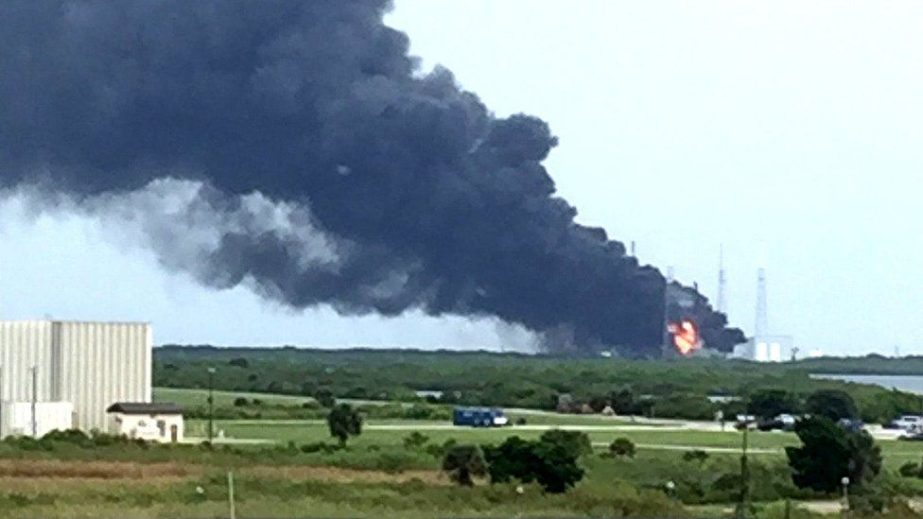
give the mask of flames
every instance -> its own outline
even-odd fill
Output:
[[[689,320],[684,320],[679,323],[670,323],[668,330],[672,336],[674,345],[682,355],[686,356],[701,348],[702,345],[697,328],[693,322]]]

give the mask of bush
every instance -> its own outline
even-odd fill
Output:
[[[627,438],[621,437],[612,441],[609,446],[609,451],[612,455],[633,458],[636,452],[636,448],[633,442]]]
[[[249,403],[248,399],[243,397],[238,397],[234,399],[233,404],[236,407],[243,407],[248,405]]]
[[[917,463],[913,462],[908,462],[899,467],[899,474],[903,477],[912,477],[919,478],[923,473],[921,473],[921,465]]]
[[[341,447],[337,445],[331,445],[324,442],[315,442],[313,443],[305,444],[300,447],[299,450],[304,453],[314,453],[318,452],[331,453],[335,451],[340,450]]]
[[[451,438],[445,441],[442,445],[436,444],[430,444],[426,446],[425,451],[430,455],[438,459],[443,458],[448,451],[456,445],[457,445],[457,441]]]
[[[480,449],[474,445],[461,445],[452,447],[446,454],[443,460],[442,466],[442,470],[449,473],[451,480],[463,486],[473,486],[473,481],[472,476],[480,477],[485,475],[487,471],[484,457]]]
[[[407,436],[403,439],[403,444],[406,449],[413,450],[420,450],[428,443],[429,437],[417,431],[413,431],[412,433]]]
[[[577,431],[569,431],[558,429],[554,429],[544,432],[540,437],[540,441],[559,446],[565,450],[568,456],[575,458],[592,453],[592,445],[588,436],[585,432]]]
[[[695,450],[688,451],[683,454],[682,459],[687,462],[694,462],[703,463],[709,458],[709,454],[702,450],[697,449]]]
[[[492,483],[504,483],[515,479],[527,483],[537,481],[545,491],[552,493],[562,493],[582,479],[584,472],[578,465],[574,450],[567,447],[566,443],[542,440],[536,441],[527,441],[513,435],[497,447],[487,446],[483,447],[484,456],[488,463],[488,470]]]
[[[794,414],[800,412],[800,406],[797,397],[793,394],[783,389],[769,389],[757,391],[751,395],[748,400],[747,409],[748,413],[764,420],[770,420],[781,414],[785,413]]]
[[[314,397],[321,406],[327,408],[332,408],[336,404],[336,400],[332,392],[328,389],[320,389],[314,393]]]

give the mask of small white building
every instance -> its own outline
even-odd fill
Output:
[[[164,443],[175,443],[182,442],[184,438],[184,425],[182,409],[174,403],[142,403],[120,402],[112,405],[106,410],[109,415],[109,434],[123,435],[129,438]]]

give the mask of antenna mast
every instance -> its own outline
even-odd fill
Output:
[[[719,249],[719,260],[718,283],[718,289],[716,305],[717,305],[717,311],[726,315],[727,315],[726,300],[726,275],[723,258],[723,245],[721,245]]]
[[[754,334],[756,338],[764,336],[768,333],[768,318],[767,299],[766,276],[766,268],[760,267],[757,274],[757,289],[756,316]]]

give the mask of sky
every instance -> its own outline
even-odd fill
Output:
[[[719,248],[724,246],[729,321],[751,333],[755,319],[756,269],[762,265],[767,271],[769,327],[773,333],[791,335],[800,350],[853,355],[871,352],[923,354],[912,324],[923,304],[918,266],[923,265],[923,219],[917,206],[923,159],[923,68],[923,4],[916,2],[673,2],[526,0],[399,0],[386,22],[410,35],[412,53],[421,57],[421,74],[439,63],[453,71],[458,82],[502,116],[524,111],[547,120],[561,142],[545,163],[564,197],[580,210],[579,222],[604,227],[614,239],[636,242],[640,261],[673,270],[677,278],[716,298]],[[157,343],[226,345],[393,346],[530,349],[527,332],[492,320],[436,319],[414,314],[398,318],[340,318],[328,307],[295,312],[263,300],[242,287],[220,292],[198,286],[188,275],[163,269],[150,251],[112,237],[119,223],[52,211],[37,216],[16,196],[0,200],[0,318],[42,318],[152,321]]]

